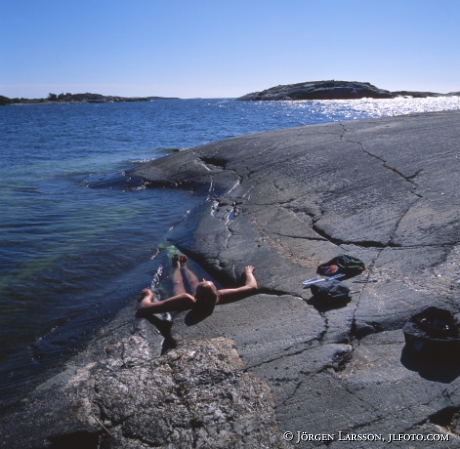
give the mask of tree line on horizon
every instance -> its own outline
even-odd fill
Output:
[[[144,102],[159,99],[175,99],[172,97],[159,97],[155,96],[145,97],[130,97],[108,96],[86,92],[88,93],[73,94],[69,93],[62,93],[58,95],[54,93],[49,93],[47,98],[32,99],[20,98],[10,98],[0,95],[0,106],[3,106],[15,104],[26,104],[49,103],[54,103],[58,102],[67,103],[93,103],[116,102]]]
[[[48,98],[29,99],[21,97],[22,98],[11,98],[4,96],[0,95],[0,105],[20,104],[29,103],[61,102],[69,102],[76,101],[74,102],[91,101],[103,101],[106,97],[100,94],[95,94],[86,92],[88,93],[81,94],[61,93],[62,94],[49,93],[47,97]]]

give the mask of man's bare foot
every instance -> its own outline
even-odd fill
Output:
[[[142,300],[150,300],[150,302],[153,302],[154,297],[154,293],[150,289],[146,288],[142,290],[142,296],[143,294]]]
[[[179,258],[181,267],[186,267],[188,262],[188,260],[187,256],[183,255],[182,254]]]
[[[173,268],[175,268],[179,267],[179,263],[180,263],[179,261],[180,259],[178,254],[174,254],[172,257],[172,264]]]

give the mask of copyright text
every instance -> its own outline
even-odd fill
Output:
[[[435,433],[431,434],[402,433],[385,435],[373,433],[344,433],[340,431],[336,434],[322,433],[311,433],[298,431],[294,432],[288,431],[283,432],[283,439],[298,444],[303,441],[377,441],[390,443],[394,441],[449,441],[449,435],[445,434],[439,434]]]

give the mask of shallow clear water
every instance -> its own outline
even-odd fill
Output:
[[[167,189],[144,189],[140,180],[131,178],[126,173],[141,162],[164,156],[169,152],[247,133],[342,120],[361,119],[427,111],[460,109],[460,97],[424,99],[311,101],[287,102],[239,102],[232,100],[163,100],[145,103],[62,105],[31,105],[0,108],[0,174],[1,178],[0,265],[0,385],[12,385],[70,354],[100,324],[137,295],[141,287],[149,285],[161,264],[166,264],[161,249],[167,239],[170,229],[185,219],[189,210],[205,199],[192,192]]]

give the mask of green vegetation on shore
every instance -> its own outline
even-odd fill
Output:
[[[50,93],[47,98],[32,99],[20,98],[10,98],[0,95],[0,106],[16,104],[32,104],[67,103],[104,103],[127,102],[145,102],[163,99],[175,99],[168,97],[159,97],[155,96],[145,97],[130,97],[108,96],[100,95],[102,94],[86,93],[78,94],[64,93],[58,94]]]

